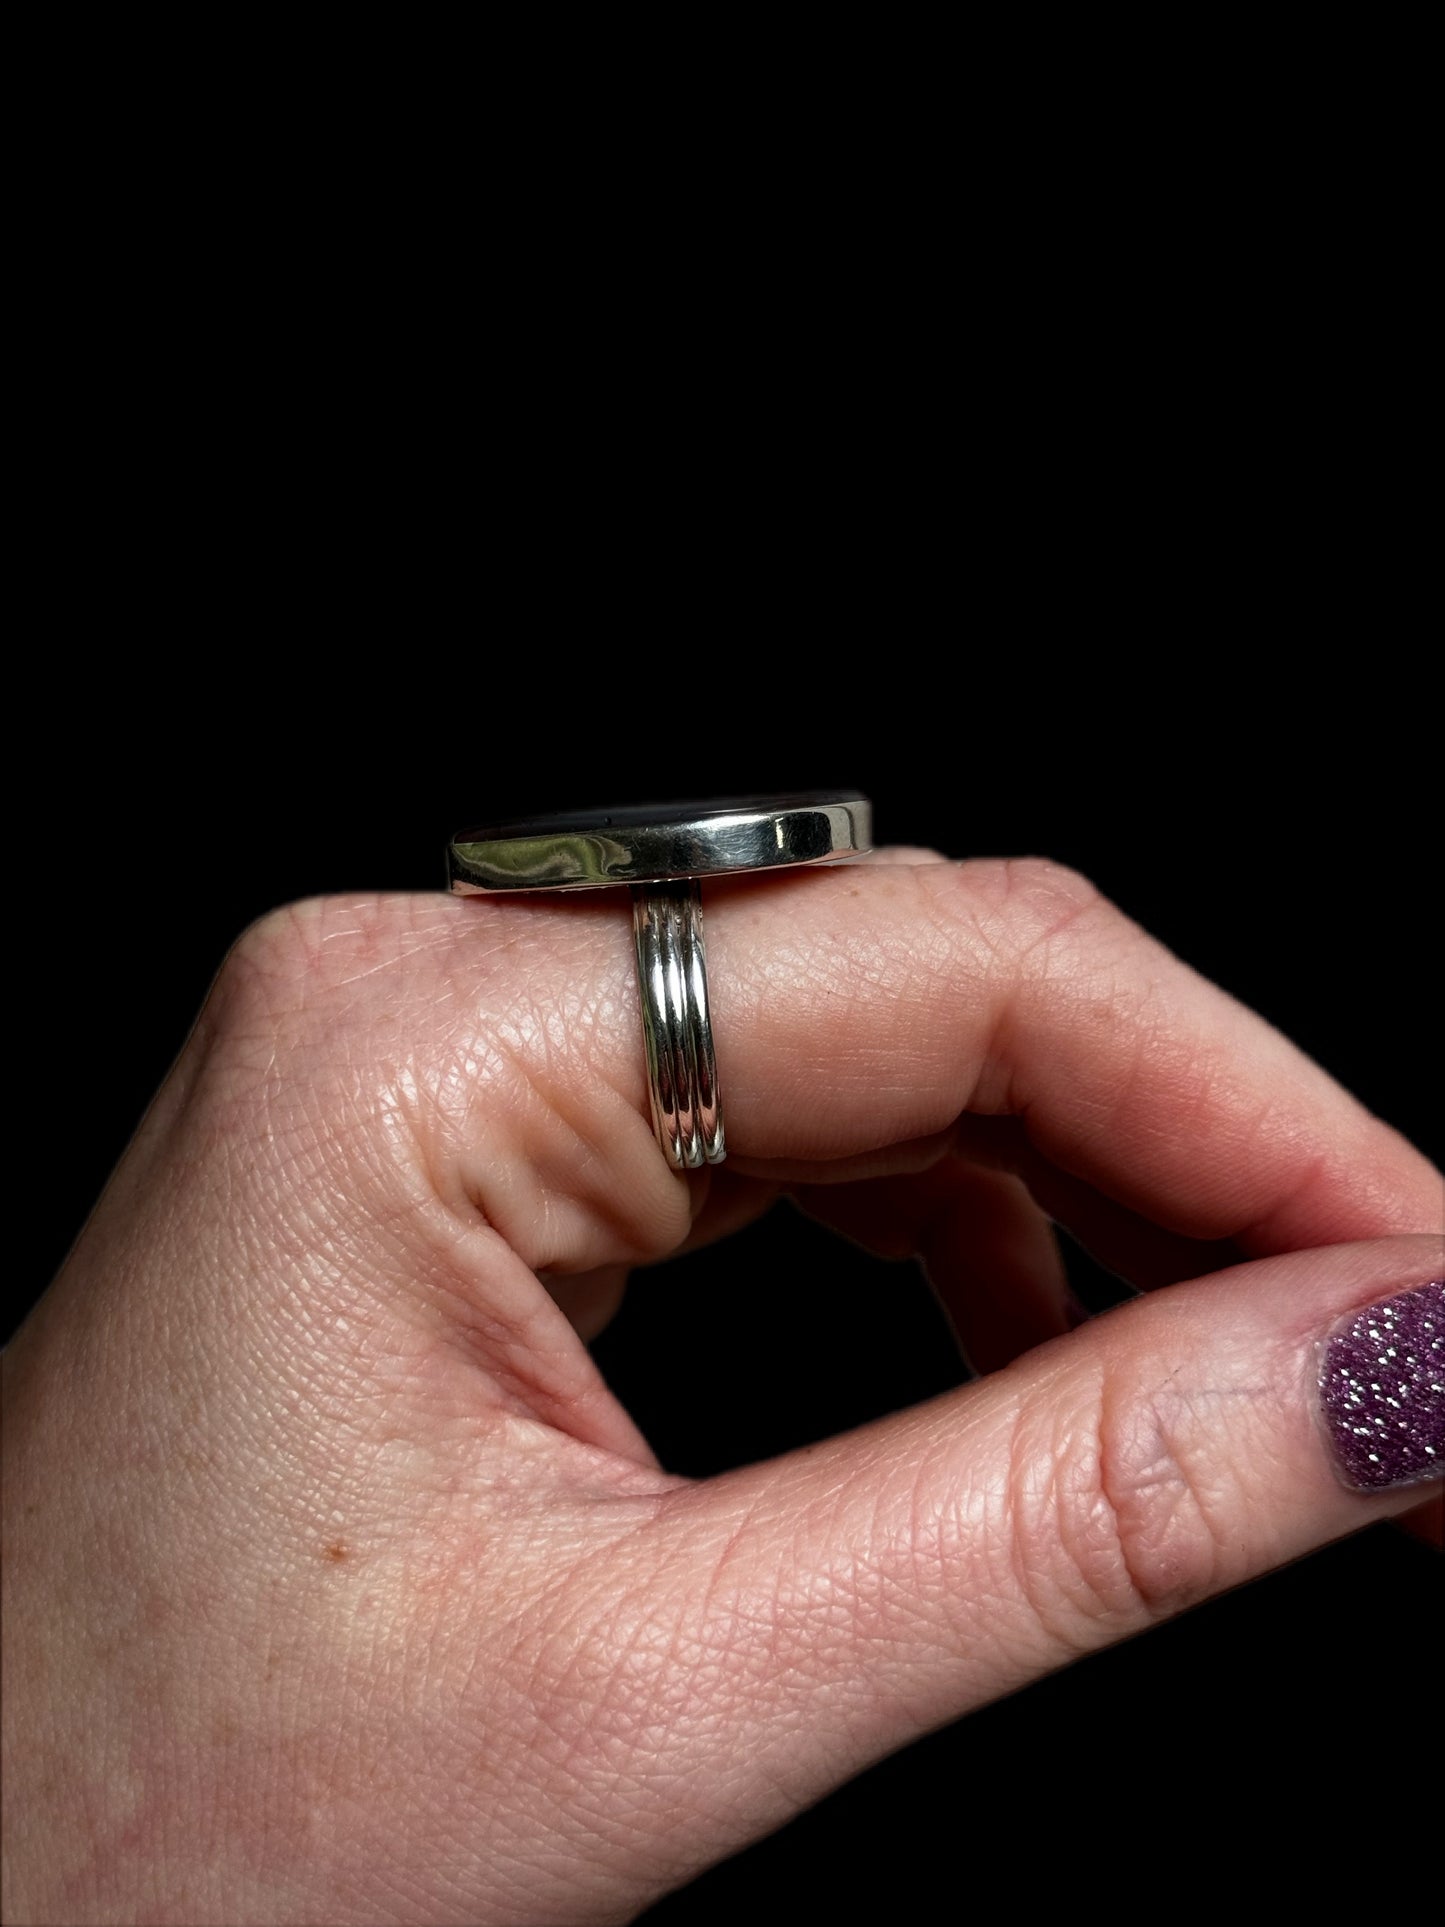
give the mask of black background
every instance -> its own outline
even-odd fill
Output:
[[[999,606],[987,621],[889,610],[885,583],[865,611],[831,598],[816,629],[700,630],[680,712],[659,711],[657,665],[691,648],[686,621],[584,646],[476,611],[463,634],[428,635],[421,616],[386,649],[292,652],[263,633],[194,644],[194,684],[129,660],[48,728],[52,777],[33,804],[18,902],[34,974],[23,1019],[24,1107],[47,1205],[21,1201],[38,1243],[37,1281],[57,1266],[236,933],[272,904],[317,890],[439,887],[445,835],[459,824],[528,810],[679,794],[856,784],[874,797],[879,840],[931,843],[953,855],[1037,851],[1078,866],[1184,956],[1294,1036],[1378,1111],[1439,1154],[1433,969],[1432,744],[1404,662],[1357,633],[1347,688],[1323,688],[1302,641],[1227,651],[1204,638],[1245,585],[1237,571],[1207,621],[1135,606],[1121,638],[1094,611],[1085,641]],[[1389,1528],[1374,1530],[949,1728],[871,1773],[647,1916],[669,1924],[740,1913],[795,1888],[827,1919],[923,1914],[932,1879],[960,1897],[1001,1875],[1037,1904],[1148,1879],[1192,1884],[1200,1869],[1259,1855],[1252,1888],[1323,1878],[1319,1838],[1304,1849],[1282,1813],[1392,1812],[1411,1799],[1406,1761],[1432,1694],[1438,1571],[1433,1554]],[[787,1447],[941,1389],[960,1369],[927,1292],[910,1267],[877,1264],[782,1209],[731,1246],[643,1275],[599,1354],[667,1465],[701,1474]],[[1304,615],[1334,622],[1378,592],[1368,569],[1312,592]],[[1081,1293],[1097,1307],[1115,1288],[1074,1254]]]

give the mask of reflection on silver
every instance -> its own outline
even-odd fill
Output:
[[[672,1168],[681,1170],[724,1161],[725,1137],[709,1013],[699,885],[693,880],[632,888],[634,924],[645,1049],[654,1132]]]
[[[830,793],[582,813],[459,832],[448,846],[449,879],[454,892],[468,894],[510,890],[580,889],[752,871],[839,860],[871,848],[871,805],[862,795]]]
[[[516,889],[543,890],[604,886],[627,882],[633,873],[628,846],[603,835],[574,833],[543,836],[516,836],[487,841],[454,839],[449,852],[452,887],[460,895]]]

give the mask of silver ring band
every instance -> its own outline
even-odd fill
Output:
[[[644,1042],[654,1134],[672,1168],[682,1170],[720,1163],[725,1159],[725,1135],[709,1012],[700,890],[696,878],[677,882],[633,886],[631,891]]]

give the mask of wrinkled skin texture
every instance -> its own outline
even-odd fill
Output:
[[[650,1137],[627,918],[615,900],[324,900],[278,912],[244,937],[79,1247],[5,1357],[7,1921],[616,1922],[918,1734],[1077,1656],[1422,1497],[1348,1493],[1333,1472],[1311,1393],[1319,1338],[1341,1314],[1441,1273],[1439,1173],[1265,1026],[1177,963],[1076,877],[1040,863],[947,865],[906,851],[891,861],[719,888],[708,895],[709,963],[731,1150],[721,1171],[676,1177]],[[745,1224],[786,1189],[807,1210],[881,1252],[919,1253],[982,1376],[954,1395],[784,1460],[697,1484],[667,1474],[601,1381],[584,1343],[616,1305],[628,1270]],[[1172,1286],[1073,1332],[1051,1217],[1142,1287]]]

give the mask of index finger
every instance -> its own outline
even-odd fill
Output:
[[[1172,1232],[1203,1240],[1229,1239],[1252,1255],[1438,1226],[1442,1215],[1441,1177],[1432,1165],[1263,1020],[1189,969],[1073,872],[1034,859],[851,868],[830,874],[718,891],[708,907],[709,954],[731,1143],[737,1156],[781,1174],[814,1177],[892,1145],[947,1133],[963,1115],[1018,1118],[1034,1148],[1060,1169]]]

